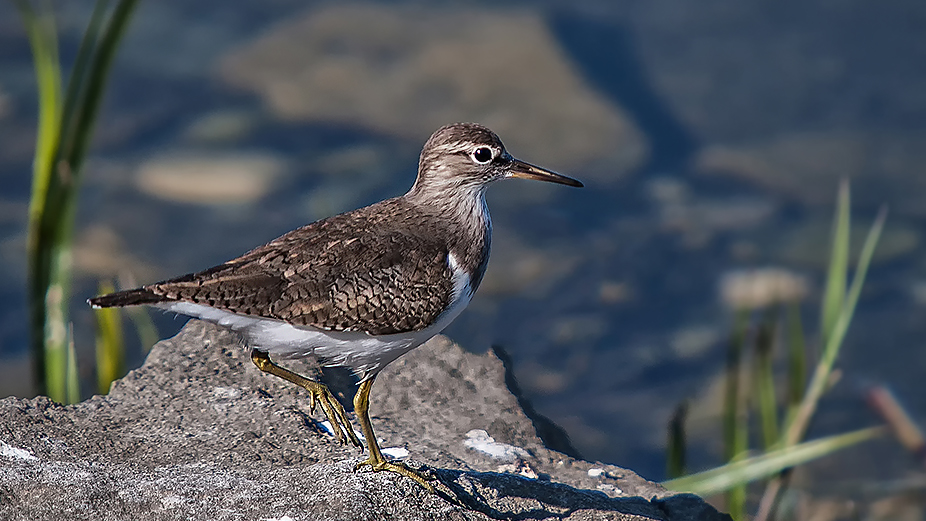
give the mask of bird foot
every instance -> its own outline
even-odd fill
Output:
[[[311,401],[310,411],[314,413],[316,406],[320,404],[328,419],[334,434],[339,443],[344,444],[348,440],[358,448],[362,448],[361,442],[354,431],[343,407],[335,398],[327,387],[323,384],[307,378],[282,367],[272,362],[267,352],[252,348],[251,355],[251,361],[262,371],[277,376],[293,383],[305,389],[310,393]]]
[[[414,481],[431,493],[436,493],[434,488],[423,475],[401,463],[395,462],[387,462],[384,458],[377,459],[372,456],[354,466],[355,471],[364,466],[370,466],[373,472],[385,471],[397,473]]]
[[[314,413],[316,405],[320,405],[327,417],[335,436],[339,443],[344,444],[349,440],[351,444],[362,449],[362,445],[351,424],[343,407],[326,386],[322,384],[317,384],[309,389],[311,400],[311,411]]]

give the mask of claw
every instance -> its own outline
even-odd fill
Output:
[[[376,460],[372,455],[368,458],[355,465],[354,471],[356,471],[364,466],[369,465],[374,472],[385,471],[397,473],[414,481],[431,493],[435,493],[435,489],[422,474],[417,471],[413,470],[401,463],[394,463],[383,460]]]
[[[311,391],[313,410],[316,402],[320,403],[322,409],[325,413],[331,426],[334,434],[339,443],[344,444],[349,440],[355,446],[362,448],[361,442],[354,431],[343,407],[334,397],[326,387],[321,384],[316,384],[319,386]]]

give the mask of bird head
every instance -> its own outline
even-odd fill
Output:
[[[514,158],[506,150],[498,136],[488,128],[474,123],[457,123],[442,127],[433,133],[423,147],[419,162],[418,177],[412,191],[474,190],[480,192],[490,183],[503,178],[522,178],[556,183],[576,187],[583,187],[582,183],[576,180]]]

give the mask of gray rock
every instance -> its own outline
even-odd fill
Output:
[[[74,406],[63,406],[46,399],[0,399],[0,519],[152,519],[413,519],[727,519],[694,495],[675,495],[622,468],[574,459],[544,447],[531,422],[505,386],[505,370],[494,354],[471,355],[441,336],[392,364],[380,377],[372,393],[372,420],[385,448],[406,444],[414,459],[407,462],[436,478],[437,495],[429,494],[412,481],[394,474],[352,470],[361,457],[359,450],[337,444],[309,414],[305,392],[254,368],[236,336],[203,322],[191,321],[177,337],[157,343],[144,365],[114,384],[108,396],[97,396]],[[520,461],[504,463],[463,445],[471,429],[482,429],[498,442],[520,447]]]

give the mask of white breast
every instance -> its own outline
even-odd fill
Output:
[[[233,313],[204,305],[187,302],[167,302],[155,305],[163,309],[212,322],[241,334],[250,347],[269,352],[275,359],[294,359],[317,355],[328,365],[346,366],[362,377],[367,378],[376,374],[384,367],[402,355],[422,344],[440,332],[456,318],[468,304],[473,294],[468,273],[462,268],[458,259],[452,253],[446,258],[453,275],[453,294],[450,305],[431,326],[418,331],[376,336],[361,332],[347,332],[329,331],[307,326],[297,326],[278,320]]]

